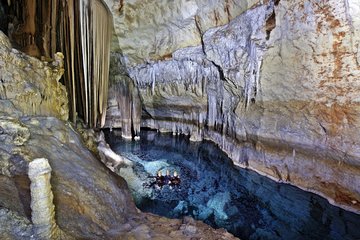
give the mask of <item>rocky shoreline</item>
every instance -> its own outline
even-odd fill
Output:
[[[211,141],[218,145],[233,161],[235,165],[255,171],[260,174],[277,181],[293,185],[302,189],[319,195],[327,199],[331,204],[355,213],[360,214],[360,195],[359,190],[356,184],[356,180],[359,176],[357,170],[357,166],[350,166],[344,163],[340,164],[335,160],[329,159],[324,159],[320,161],[313,154],[305,152],[309,149],[302,149],[297,146],[282,145],[269,141],[264,141],[249,138],[239,141],[223,135],[217,131],[202,129],[201,134],[195,137],[190,137],[190,141],[195,139],[198,141],[203,139]],[[174,134],[189,134],[189,132],[181,132],[181,129],[195,129],[198,127],[191,124],[178,123],[160,120],[146,120],[142,122],[142,127],[157,129],[161,132],[171,132]],[[332,177],[337,175],[339,179],[333,179],[330,183],[326,178],[330,173]],[[180,126],[178,132],[173,132],[174,125]],[[321,162],[317,168],[313,165],[313,161]]]

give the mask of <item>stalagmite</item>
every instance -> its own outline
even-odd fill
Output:
[[[32,184],[30,185],[31,197],[32,221],[34,225],[36,237],[38,239],[65,239],[62,237],[63,233],[61,231],[58,227],[55,221],[55,207],[53,203],[53,194],[51,190],[50,177],[51,179],[51,168],[49,164],[47,159],[43,158],[38,158],[29,163],[28,175]],[[66,239],[70,239],[72,238],[68,235]]]

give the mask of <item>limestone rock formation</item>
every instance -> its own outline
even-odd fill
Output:
[[[129,167],[133,165],[131,161],[121,156],[114,152],[106,142],[105,139],[104,133],[101,131],[98,135],[97,139],[96,140],[98,145],[97,148],[100,158],[100,159],[111,171],[116,172],[119,168],[124,167]]]
[[[0,74],[1,78],[0,125],[0,239],[47,239],[50,234],[55,239],[166,239],[170,236],[176,239],[187,239],[205,237],[209,239],[237,239],[223,230],[215,230],[204,224],[191,219],[173,220],[139,212],[136,208],[124,180],[107,169],[85,146],[79,133],[75,131],[73,125],[63,120],[67,119],[68,110],[64,107],[66,96],[63,86],[50,76],[62,76],[58,68],[62,63],[55,62],[56,67],[51,67],[45,63],[12,49],[6,37],[0,32]],[[40,161],[40,165],[46,167],[37,169],[39,159],[48,158],[48,164]],[[50,186],[53,193],[53,200],[51,196]],[[52,230],[59,228],[62,232]],[[55,224],[52,218],[55,214]],[[50,166],[52,171],[50,180]]]
[[[142,126],[150,127],[165,131],[190,134],[194,140],[206,138],[216,142],[233,160],[237,165],[253,169],[272,178],[290,183],[323,195],[336,204],[360,212],[360,143],[359,86],[360,6],[358,1],[350,0],[318,2],[269,0],[249,3],[226,21],[217,22],[215,18],[206,18],[206,24],[199,21],[211,7],[199,9],[202,1],[194,1],[185,6],[180,3],[166,5],[165,23],[161,23],[151,16],[153,11],[135,11],[131,8],[140,3],[120,2],[120,6],[107,0],[113,11],[120,10],[114,17],[115,28],[121,49],[119,58],[125,68],[123,75],[130,76],[139,91],[143,112]],[[179,17],[184,11],[193,16],[195,24],[199,30],[193,32],[185,17]],[[163,10],[160,3],[152,5],[146,1],[142,6],[151,9]],[[148,28],[155,33],[150,39],[143,36],[149,36]],[[186,9],[194,3],[194,14]],[[154,20],[143,23],[142,16]],[[191,36],[192,42],[186,42],[187,36]],[[109,117],[114,114],[122,115],[113,110]],[[221,5],[230,1],[219,1]]]
[[[65,87],[59,82],[64,70],[58,66],[54,66],[50,63],[44,62],[13,49],[7,37],[0,31],[0,99],[6,99],[12,102],[22,114],[31,115],[35,115],[54,116],[64,120],[68,120],[68,102]]]
[[[111,74],[109,78],[109,97],[107,109],[106,114],[106,123],[105,127],[109,127],[122,128],[122,136],[126,138],[132,138],[133,135],[138,136],[140,129],[140,123],[142,106],[140,101],[138,89],[135,85],[131,78],[127,75],[124,66],[122,66],[119,58],[119,54],[114,53],[111,57],[111,61],[110,65],[111,69]]]

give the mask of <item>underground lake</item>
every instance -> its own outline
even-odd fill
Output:
[[[188,137],[183,135],[175,136],[150,130],[142,131],[139,141],[131,141],[122,139],[119,132],[115,131],[105,133],[107,141],[115,152],[133,161],[133,167],[123,167],[117,170],[118,174],[125,178],[132,192],[135,201],[138,208],[145,212],[149,212],[171,218],[181,218],[186,215],[202,221],[216,228],[223,228],[243,240],[250,239],[322,239],[360,239],[360,215],[350,212],[329,204],[327,200],[315,194],[304,191],[291,185],[274,181],[255,172],[234,166],[231,160],[216,145],[209,141],[191,142]],[[156,184],[152,185],[159,170],[164,176],[168,170],[172,176],[175,170],[179,175],[181,180],[180,184],[175,186],[165,185],[160,187]]]

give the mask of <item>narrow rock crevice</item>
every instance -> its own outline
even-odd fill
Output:
[[[217,65],[214,61],[210,61],[216,68],[218,71],[220,80],[225,81],[226,81],[226,76],[225,78],[224,72],[220,65]]]

